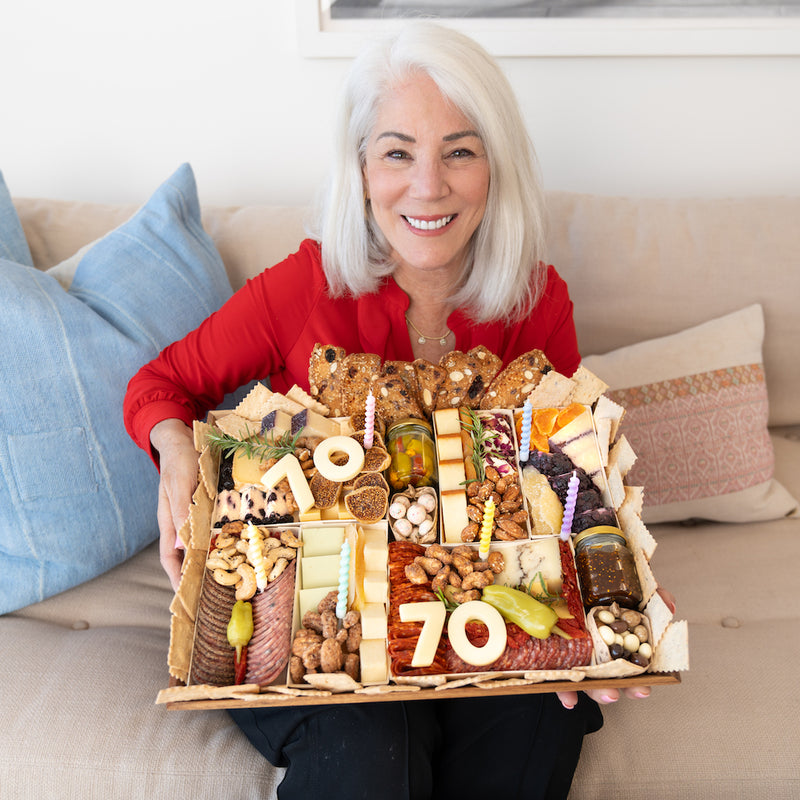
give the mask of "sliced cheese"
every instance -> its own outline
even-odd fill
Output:
[[[388,655],[385,639],[362,639],[359,647],[360,667],[361,684],[384,683],[388,681]]]
[[[463,494],[466,478],[464,462],[460,457],[455,461],[440,461],[438,471],[440,491],[444,492],[460,490]]]
[[[444,603],[437,601],[431,602],[422,602],[404,603],[399,606],[399,614],[401,622],[423,622],[423,626],[417,641],[411,663],[412,668],[427,667],[433,663],[444,626],[446,615],[446,609]]]
[[[244,485],[260,484],[265,468],[265,466],[259,458],[252,458],[245,455],[241,452],[236,452],[233,457],[232,470],[232,476],[234,483],[234,488],[240,490]]]
[[[271,489],[285,477],[288,481],[295,501],[301,514],[306,512],[314,506],[314,498],[299,462],[293,454],[286,454],[260,477],[260,481],[267,489]]]
[[[304,527],[302,533],[303,547],[301,552],[303,559],[314,556],[338,554],[345,536],[345,528],[336,526],[326,526],[324,527]]]
[[[442,434],[437,436],[436,443],[438,456],[440,461],[451,461],[463,459],[462,445],[460,433],[454,434]]]
[[[382,603],[366,603],[361,610],[362,636],[366,639],[384,639],[388,636],[387,613],[385,607]]]
[[[448,409],[438,409],[433,412],[433,417],[437,435],[460,434],[461,428],[458,408],[450,408]]]
[[[302,557],[300,562],[301,570],[301,585],[303,589],[311,589],[326,586],[338,586],[340,557],[338,552],[334,554],[308,557]]]
[[[310,409],[304,409],[294,414],[291,420],[291,431],[293,435],[302,430],[302,436],[322,438],[323,439],[340,435],[341,431],[339,423],[329,418],[323,416]]]
[[[449,543],[461,543],[461,533],[469,522],[467,514],[467,500],[464,489],[456,491],[442,492],[440,497],[444,542]]]
[[[308,611],[317,612],[319,603],[332,591],[337,591],[337,586],[324,586],[308,589],[301,589],[299,592],[299,605],[300,619]]]

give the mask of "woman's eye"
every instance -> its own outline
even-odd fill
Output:
[[[387,152],[385,157],[391,160],[404,160],[410,157],[405,151],[399,150],[392,150]]]
[[[474,152],[466,148],[458,148],[450,153],[449,157],[456,159],[464,159],[474,157]]]

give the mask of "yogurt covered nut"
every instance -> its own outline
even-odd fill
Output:
[[[407,508],[406,517],[413,525],[420,525],[429,516],[427,511],[420,503],[414,503]]]

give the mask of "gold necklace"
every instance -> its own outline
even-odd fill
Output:
[[[419,335],[417,340],[419,344],[425,344],[426,341],[431,341],[438,340],[441,346],[445,346],[447,338],[452,332],[448,327],[445,332],[445,333],[440,336],[429,337],[423,334],[411,321],[408,316],[408,314],[404,314],[408,325]]]

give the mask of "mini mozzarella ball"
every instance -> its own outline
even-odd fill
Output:
[[[418,525],[427,518],[428,514],[425,508],[418,503],[410,505],[406,513],[406,518],[414,525]]]
[[[638,637],[631,633],[629,633],[624,636],[622,644],[625,650],[628,652],[634,653],[638,651],[641,643]]]
[[[420,495],[417,499],[417,504],[423,507],[428,512],[434,512],[436,505],[436,499],[434,495],[426,492]]]
[[[396,533],[404,537],[408,537],[412,532],[413,527],[410,521],[406,518],[402,518],[397,520],[394,524],[393,528]]]

